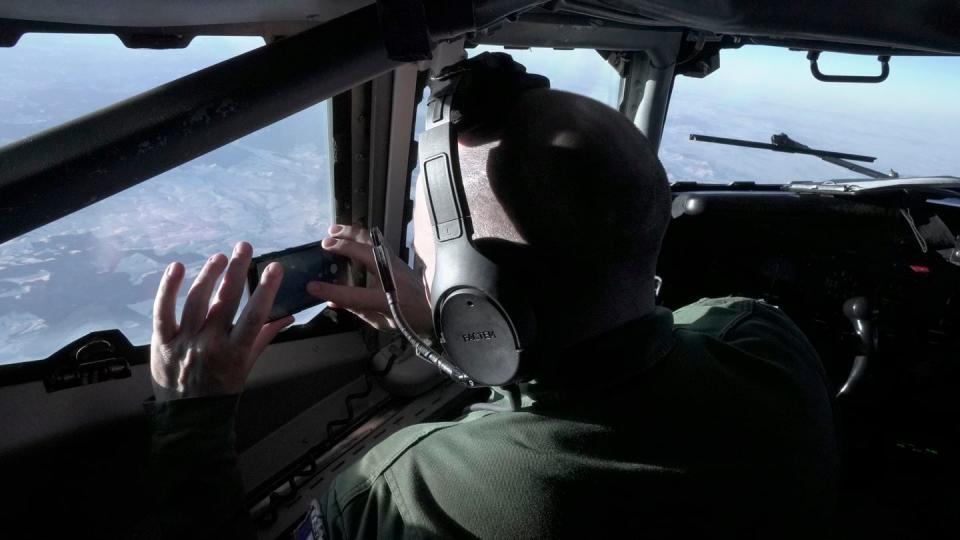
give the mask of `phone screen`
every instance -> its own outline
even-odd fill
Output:
[[[271,311],[268,320],[273,321],[324,302],[306,292],[306,284],[311,281],[322,281],[341,284],[345,282],[347,274],[347,259],[324,250],[319,242],[313,243],[255,257],[251,262],[248,278],[249,291],[251,295],[259,283],[261,274],[271,262],[279,262],[283,267],[284,275]]]

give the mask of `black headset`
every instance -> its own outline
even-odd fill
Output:
[[[475,138],[494,137],[521,94],[527,90],[550,87],[548,79],[538,75],[527,74],[525,68],[503,53],[485,53],[446,68],[435,80],[427,112],[426,129],[419,143],[419,160],[436,247],[435,273],[431,287],[434,325],[444,349],[444,357],[477,384],[484,386],[504,386],[528,380],[536,373],[537,322],[522,283],[479,251],[473,241],[473,226],[464,191],[458,156],[458,136],[465,134]]]

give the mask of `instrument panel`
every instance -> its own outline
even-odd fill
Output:
[[[918,423],[946,421],[947,412],[960,414],[960,401],[952,398],[960,386],[960,268],[954,260],[960,223],[959,209],[915,200],[867,200],[776,192],[676,192],[673,215],[658,265],[658,273],[663,279],[660,302],[674,309],[703,297],[735,295],[762,299],[783,309],[815,345],[835,391],[840,389],[848,379],[855,357],[869,354],[869,367],[856,394],[843,399],[879,408],[915,427]],[[851,316],[849,303],[856,300],[865,320]],[[857,330],[870,325],[869,336]]]

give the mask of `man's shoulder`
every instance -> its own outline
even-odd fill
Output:
[[[675,328],[708,335],[721,339],[725,338],[730,331],[749,319],[761,319],[768,323],[794,325],[779,309],[761,300],[745,297],[730,296],[715,298],[704,298],[678,309],[673,312]]]
[[[339,504],[344,505],[348,504],[351,499],[370,489],[379,478],[405,453],[432,434],[454,424],[449,422],[419,424],[406,427],[394,433],[370,448],[362,458],[338,474],[333,487],[336,492]]]
[[[783,310],[762,300],[744,297],[731,296],[716,298],[705,298],[676,310],[673,313],[675,329],[688,333],[694,333],[711,337],[724,342],[757,339],[780,342],[785,346],[794,347],[801,345],[803,349],[812,350],[803,333]]]
[[[823,369],[817,352],[800,328],[778,307],[758,299],[731,296],[719,298],[705,298],[674,311],[675,334],[680,342],[694,351],[710,350],[714,354],[720,350],[709,342],[718,343],[729,349],[781,365],[803,366],[816,372],[820,378],[824,377]]]
[[[435,439],[437,433],[468,429],[471,422],[491,413],[474,413],[458,421],[446,422],[429,422],[406,427],[378,442],[359,460],[341,472],[335,480],[334,489],[340,504],[345,505],[353,498],[366,492],[406,455],[429,440]]]
[[[535,448],[556,449],[556,439],[551,433],[559,426],[529,411],[509,412],[477,411],[456,422],[422,424],[402,429],[376,445],[360,460],[340,473],[324,499],[327,521],[333,529],[344,532],[333,538],[357,536],[357,531],[391,531],[386,536],[420,535],[428,538],[514,536],[521,532],[517,527],[530,525],[524,520],[531,514],[519,507],[504,510],[498,506],[505,499],[520,501],[528,486],[543,478],[541,474],[524,474],[524,470],[545,472],[559,478],[558,463],[543,462],[543,452],[523,450],[516,441],[521,440]],[[502,522],[493,521],[477,513],[482,507],[510,517]],[[493,534],[507,530],[512,534]]]

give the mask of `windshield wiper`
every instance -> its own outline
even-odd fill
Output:
[[[937,176],[935,177],[918,177],[894,178],[863,180],[797,181],[784,185],[782,189],[798,193],[813,193],[833,195],[849,195],[853,196],[889,192],[922,192],[933,198],[942,198],[946,197],[955,198],[960,194],[960,178],[948,176]]]
[[[895,170],[885,173],[850,162],[853,161],[874,162],[877,157],[814,149],[792,139],[785,132],[771,136],[772,143],[765,143],[753,141],[696,134],[689,134],[690,140],[769,150],[781,152],[813,155],[827,162],[875,179],[883,179],[898,178],[899,174]]]

